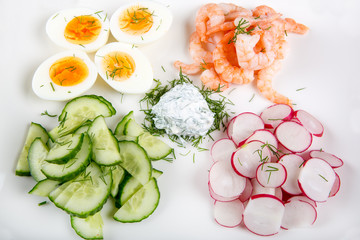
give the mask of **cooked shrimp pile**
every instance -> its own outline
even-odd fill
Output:
[[[189,51],[194,63],[188,64],[178,61],[173,64],[176,68],[189,75],[201,74],[200,78],[203,84],[209,88],[225,90],[231,84],[247,84],[256,81],[256,85],[258,89],[266,98],[275,103],[282,103],[291,105],[291,100],[280,94],[272,88],[272,79],[281,67],[281,60],[285,57],[287,49],[287,43],[285,39],[288,33],[304,34],[308,31],[308,27],[290,18],[282,18],[282,15],[270,7],[263,5],[259,6],[252,10],[246,9],[231,3],[225,3],[217,4],[211,3],[203,6],[198,10],[196,17],[196,31],[190,36]]]

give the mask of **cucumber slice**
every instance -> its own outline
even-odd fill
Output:
[[[46,179],[39,181],[29,192],[29,194],[31,194],[44,197],[48,197],[49,194],[60,185],[60,183],[62,182],[53,180],[47,179]]]
[[[40,138],[36,138],[32,143],[30,146],[28,155],[28,159],[31,176],[33,177],[36,182],[46,179],[46,176],[43,174],[41,170],[41,166],[45,159],[49,151],[47,146],[44,144]]]
[[[134,111],[130,111],[127,115],[125,115],[117,125],[114,132],[114,134],[119,140],[119,137],[124,135],[124,131],[125,125],[129,119],[134,119],[133,112]]]
[[[90,121],[88,121],[86,122],[79,127],[74,131],[74,134],[79,134],[87,132],[92,122]]]
[[[53,140],[71,133],[80,126],[87,121],[95,119],[97,116],[102,115],[105,117],[109,117],[115,114],[117,112],[113,107],[110,102],[101,97],[94,95],[85,95],[73,99],[66,104],[62,112],[59,117],[60,124],[48,133]]]
[[[94,214],[102,209],[110,194],[112,177],[111,176],[111,171],[107,168],[100,168],[95,162],[91,162],[84,172],[74,179],[60,186],[49,194],[49,199],[58,207],[69,213],[69,214],[84,218]]]
[[[97,116],[89,128],[88,133],[90,136],[93,144],[92,151],[92,157],[94,161],[100,165],[104,165],[108,166],[118,164],[121,160],[120,156],[119,147],[117,140],[107,126],[105,120],[103,116]]]
[[[85,239],[103,239],[103,220],[99,211],[93,215],[89,216],[85,218],[81,218],[74,216],[70,216],[71,220],[71,225],[72,227],[79,236]]]
[[[152,160],[157,160],[162,159],[169,155],[173,150],[171,147],[158,138],[154,136],[147,132],[144,132],[144,133],[138,136],[137,141],[140,146],[144,148],[147,153],[148,157]]]
[[[36,138],[40,138],[43,142],[47,142],[49,137],[47,131],[39,124],[32,122],[29,127],[25,142],[19,157],[17,163],[15,171],[15,174],[21,176],[30,176],[30,170],[29,166],[28,159],[27,160],[29,149],[31,144]]]
[[[138,136],[142,134],[145,130],[133,119],[129,119],[125,124],[124,129],[124,135],[137,137]]]
[[[90,161],[91,151],[91,142],[89,137],[87,133],[83,134],[83,139],[81,147],[79,152],[70,160],[64,164],[58,164],[43,162],[42,171],[47,178],[64,182],[72,179],[82,172],[83,172],[85,168],[89,165]]]
[[[127,202],[130,197],[138,191],[143,185],[133,177],[130,176],[132,175],[127,175],[127,176],[123,181],[120,186],[119,193],[115,199],[115,206],[119,208]],[[157,179],[157,178],[161,176],[163,172],[155,169],[153,169],[152,172],[152,176]]]
[[[54,163],[59,164],[66,163],[76,155],[82,145],[84,134],[76,134],[72,135],[69,135],[59,139],[55,142],[55,145],[51,148],[50,149],[48,154],[45,160],[50,163]]]
[[[120,183],[123,181],[126,173],[124,169],[119,165],[116,165],[111,167],[112,175],[112,183],[111,192],[111,196],[115,198],[116,195],[118,194],[119,188]]]
[[[123,168],[135,178],[143,185],[147,183],[151,177],[151,173],[152,169],[151,163],[145,151],[141,146],[134,142],[130,141],[120,141],[119,144],[120,149],[120,153],[122,161],[120,164]]]
[[[155,178],[151,178],[151,180],[136,192],[114,215],[114,219],[121,222],[139,222],[148,217],[152,214],[157,207],[159,202],[160,197],[160,193],[158,187],[157,182]]]

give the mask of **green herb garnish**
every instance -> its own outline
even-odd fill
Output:
[[[238,34],[250,34],[254,29],[255,28],[248,29],[250,26],[249,21],[245,20],[246,19],[241,18],[236,27],[235,30],[234,36],[230,39],[228,43],[236,42]]]
[[[51,117],[55,117],[58,115],[53,114],[55,115],[51,114],[49,114],[47,110],[45,110],[42,114],[41,112],[41,116],[47,116]]]

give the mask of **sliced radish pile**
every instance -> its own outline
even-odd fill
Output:
[[[279,199],[272,195],[262,194],[251,197],[244,211],[243,215],[243,219],[245,227],[252,232],[258,235],[265,236],[269,236],[278,233],[280,229],[285,207],[283,203]]]
[[[324,202],[338,193],[341,183],[339,174],[334,171],[344,164],[340,158],[322,150],[311,149],[313,137],[321,137],[324,131],[323,126],[316,118],[309,113],[302,110],[294,111],[290,106],[282,104],[275,104],[265,109],[260,115],[248,112],[242,113],[231,119],[227,127],[227,137],[214,142],[210,152],[213,162],[209,172],[209,179],[208,184],[210,195],[215,201],[214,208],[215,221],[222,226],[231,227],[242,225],[255,234],[265,236],[277,234],[281,228],[286,229],[305,227],[313,225],[317,217],[317,202]]]
[[[224,202],[216,201],[214,204],[214,217],[216,222],[221,225],[227,227],[235,227],[239,225],[242,221],[242,215],[244,211],[244,204],[238,199],[228,202]]]
[[[303,110],[299,110],[295,111],[295,116],[302,125],[311,133],[315,136],[320,137],[323,135],[324,128],[320,121],[318,120],[313,116],[309,113]]]

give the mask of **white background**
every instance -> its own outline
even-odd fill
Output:
[[[290,52],[284,63],[283,68],[274,80],[274,88],[288,96],[297,104],[295,109],[303,109],[311,113],[325,125],[324,137],[315,139],[314,145],[341,157],[346,164],[338,171],[342,182],[339,194],[318,207],[318,220],[312,228],[284,231],[268,239],[327,239],[351,240],[360,239],[359,200],[360,167],[358,150],[360,143],[360,81],[359,77],[360,59],[360,33],[358,25],[360,21],[360,2],[355,0],[298,0],[294,1],[278,0],[270,1],[244,0],[235,2],[250,9],[262,4],[267,4],[286,17],[290,17],[308,26],[310,30],[306,36],[291,35],[287,38],[290,46]],[[28,128],[31,121],[40,123],[49,130],[57,124],[56,119],[39,115],[46,110],[52,114],[59,114],[65,103],[41,100],[32,92],[31,85],[32,76],[40,63],[50,56],[62,50],[51,42],[45,32],[45,24],[49,16],[60,9],[83,6],[106,11],[109,16],[120,6],[131,1],[113,0],[72,0],[52,1],[48,0],[18,1],[0,0],[0,24],[1,28],[0,47],[0,71],[1,75],[0,102],[2,111],[0,129],[0,239],[80,239],[71,228],[69,216],[52,204],[37,206],[45,199],[27,194],[35,183],[30,177],[15,176],[14,169]],[[212,203],[207,188],[207,175],[211,162],[208,152],[199,153],[191,149],[177,149],[177,158],[173,163],[157,162],[153,165],[164,172],[159,181],[161,196],[160,205],[152,216],[143,222],[134,224],[123,224],[112,220],[113,203],[110,199],[102,211],[105,224],[104,229],[104,239],[207,239],[264,239],[250,233],[242,228],[229,229],[221,227],[214,222],[212,215]],[[194,28],[196,10],[208,1],[163,1],[164,5],[168,5],[174,16],[173,24],[169,32],[157,42],[140,48],[150,60],[154,71],[154,77],[164,82],[175,78],[178,74],[171,64],[176,60],[190,62],[188,51],[188,39]],[[93,87],[87,92],[101,95],[112,102],[117,111],[117,115],[107,120],[110,127],[114,128],[119,119],[130,110],[134,110],[136,119],[140,122],[144,120],[138,102],[143,96],[121,96],[99,78]],[[238,86],[228,96],[229,90],[223,94],[235,103],[232,116],[244,111],[259,113],[271,104],[258,93],[254,85]],[[209,147],[212,143],[206,140],[202,146]],[[216,133],[215,138],[223,137],[224,133]],[[192,78],[195,82],[199,81],[197,76]],[[254,99],[249,102],[254,93]]]

